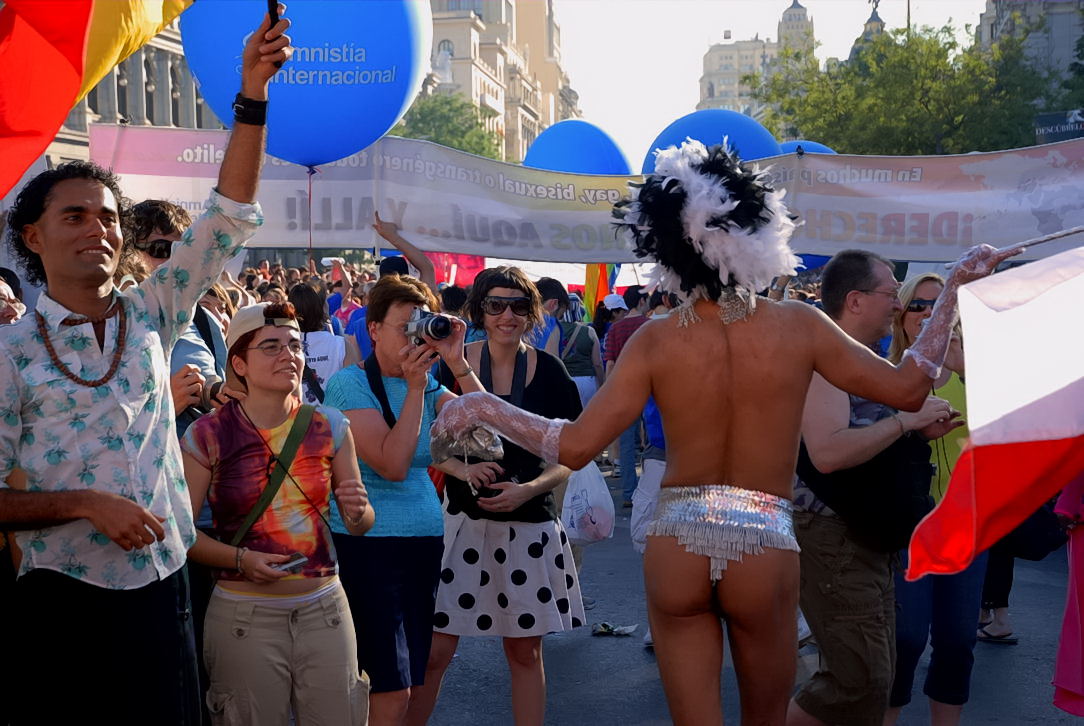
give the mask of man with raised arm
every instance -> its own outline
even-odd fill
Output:
[[[645,570],[649,617],[664,688],[674,723],[705,726],[722,723],[719,682],[723,651],[721,618],[726,620],[738,679],[743,723],[783,724],[795,674],[799,560],[791,516],[791,495],[804,399],[814,371],[839,388],[909,411],[920,408],[946,352],[958,285],[991,272],[1005,255],[985,245],[969,251],[955,268],[928,326],[900,365],[893,366],[850,337],[814,307],[798,303],[777,303],[754,297],[778,275],[793,274],[798,261],[787,245],[793,227],[781,196],[756,169],[741,163],[728,149],[689,142],[657,153],[656,171],[614,210],[640,256],[657,261],[660,288],[676,294],[682,303],[671,317],[645,324],[629,341],[611,376],[575,422],[551,421],[520,411],[487,394],[469,394],[445,406],[434,429],[433,450],[483,451],[488,438],[478,425],[490,427],[548,461],[579,469],[637,417],[652,394],[661,412],[667,443],[667,464],[655,517],[648,530]]]
[[[115,724],[186,724],[199,722],[192,635],[183,565],[196,536],[175,429],[167,360],[172,346],[191,319],[196,303],[263,220],[255,198],[264,150],[268,82],[291,53],[284,19],[273,26],[267,16],[243,48],[241,92],[235,103],[236,122],[206,213],[175,243],[171,259],[143,283],[122,293],[113,287],[127,205],[112,173],[88,162],[72,162],[38,175],[24,186],[9,214],[8,244],[31,281],[47,287],[33,313],[6,329],[0,341],[0,527],[15,531],[21,562],[9,618],[2,622],[4,653],[17,677],[11,691],[16,724],[106,723]]]

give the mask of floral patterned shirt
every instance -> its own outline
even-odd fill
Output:
[[[58,571],[96,586],[118,590],[139,588],[171,574],[184,564],[188,548],[195,542],[195,530],[181,459],[169,382],[168,353],[191,319],[196,303],[263,220],[258,205],[236,203],[213,191],[203,214],[174,246],[171,259],[140,285],[117,294],[127,316],[127,343],[116,374],[104,385],[92,389],[72,382],[54,366],[36,327],[40,315],[59,360],[78,377],[94,380],[107,372],[117,343],[118,315],[106,321],[103,350],[99,350],[90,323],[62,328],[61,321],[73,314],[46,294],[39,296],[35,313],[5,328],[0,340],[0,487],[15,467],[26,472],[28,492],[45,492],[90,489],[122,495],[164,519],[165,539],[127,553],[83,518],[53,527],[18,532],[15,538],[23,553],[20,575],[37,568]]]

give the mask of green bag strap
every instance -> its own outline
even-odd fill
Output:
[[[315,409],[312,405],[304,404],[300,407],[281,450],[275,458],[276,462],[267,484],[257,501],[231,540],[231,546],[238,546],[254,524],[265,512],[276,495],[296,454],[299,447],[309,428]]]

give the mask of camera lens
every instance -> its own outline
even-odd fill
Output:
[[[447,317],[442,315],[434,315],[423,322],[423,334],[427,337],[434,340],[438,340],[450,337],[452,330],[451,320]]]

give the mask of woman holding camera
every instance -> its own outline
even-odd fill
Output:
[[[210,679],[207,703],[214,723],[254,723],[287,726],[292,710],[298,724],[365,724],[367,686],[358,668],[350,609],[337,575],[338,565],[327,522],[334,512],[352,536],[366,533],[375,520],[359,475],[347,419],[336,409],[300,405],[295,395],[304,362],[301,336],[292,304],[255,304],[239,311],[232,320],[227,339],[229,365],[247,392],[243,401],[233,400],[190,425],[181,441],[184,465],[194,512],[209,499],[215,537],[199,532],[188,557],[217,570],[217,583],[210,600],[205,622],[204,657]]]
[[[545,679],[542,655],[542,635],[583,625],[584,613],[571,550],[558,518],[552,490],[569,479],[570,469],[550,464],[504,440],[504,459],[496,463],[467,464],[453,459],[438,467],[459,479],[447,479],[444,527],[444,554],[437,599],[432,651],[424,687],[418,695],[418,723],[423,723],[433,709],[443,675],[462,636],[501,636],[510,671],[514,722],[520,726],[543,723],[545,706]],[[467,345],[467,360],[487,389],[519,407],[547,417],[573,419],[581,410],[577,388],[558,358],[524,344],[525,339],[542,321],[541,296],[532,282],[517,267],[488,268],[476,278],[466,306],[472,324],[484,328],[488,340]]]
[[[411,276],[386,275],[370,291],[366,321],[374,352],[361,364],[342,369],[328,381],[325,401],[346,413],[373,505],[381,514],[378,524],[363,538],[350,538],[341,521],[333,517],[334,540],[342,563],[342,578],[354,617],[360,666],[371,677],[370,725],[379,726],[404,724],[411,701],[411,691],[424,681],[432,636],[434,605],[443,547],[443,516],[435,488],[429,476],[429,429],[441,407],[454,396],[428,373],[437,356],[443,358],[467,392],[481,388],[463,357],[464,322],[453,318],[439,318],[449,335],[439,340],[422,337],[411,323],[440,308],[429,287]]]

